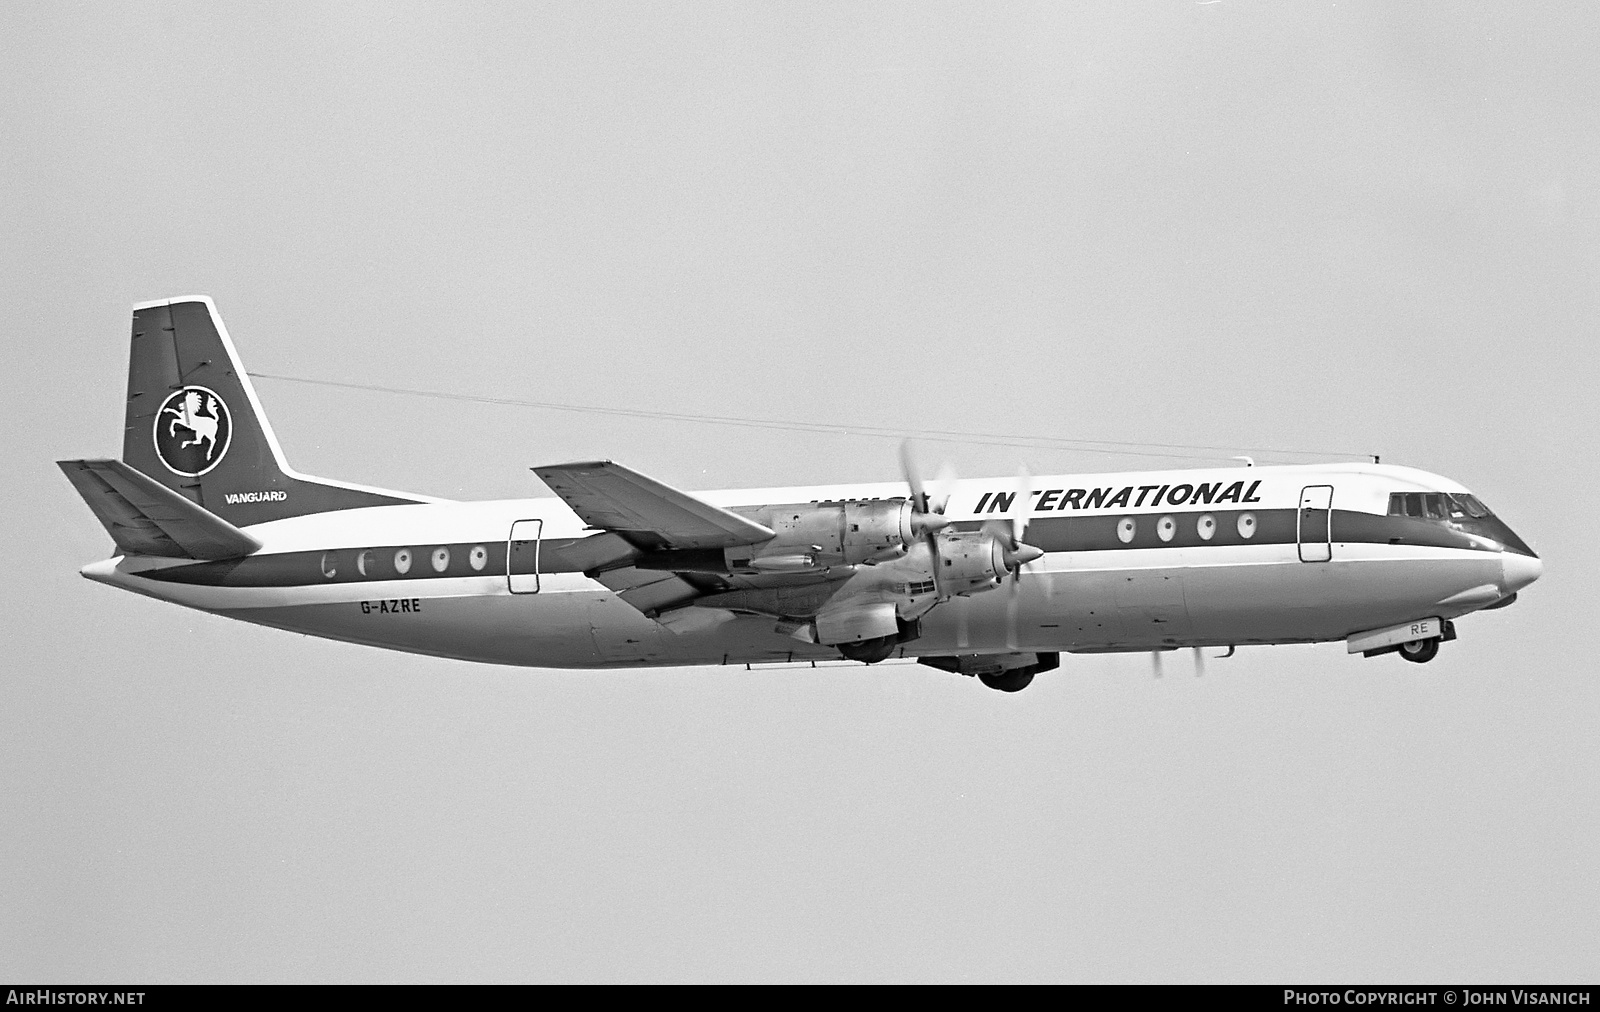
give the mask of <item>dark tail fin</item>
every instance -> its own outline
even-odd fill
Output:
[[[200,295],[134,306],[123,462],[238,527],[332,510],[430,501],[425,498],[303,476],[289,468],[212,301]]]

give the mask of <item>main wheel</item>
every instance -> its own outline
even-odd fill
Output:
[[[1007,692],[1016,692],[1028,686],[1033,679],[1035,672],[1031,667],[993,673],[981,673],[977,676],[984,685],[992,689]]]
[[[1424,663],[1432,660],[1438,654],[1440,641],[1437,637],[1431,639],[1411,641],[1401,644],[1399,652],[1406,660],[1417,663]]]
[[[886,659],[892,655],[897,645],[897,638],[893,636],[885,636],[865,640],[855,643],[839,644],[838,649],[845,658],[869,664],[873,664]]]

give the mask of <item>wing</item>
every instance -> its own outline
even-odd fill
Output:
[[[58,464],[123,553],[204,560],[232,559],[248,555],[260,548],[262,543],[194,502],[117,460],[60,460]]]
[[[594,579],[616,593],[619,598],[647,616],[656,619],[660,613],[689,603],[703,595],[703,591],[679,575],[670,572],[648,571],[625,567],[595,574]]]
[[[776,536],[772,530],[732,512],[703,501],[609,460],[534,467],[534,472],[589,526],[618,534],[635,546],[646,551],[669,549],[715,549],[760,543]]]

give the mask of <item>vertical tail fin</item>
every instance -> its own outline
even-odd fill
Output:
[[[422,502],[427,498],[351,485],[301,475],[289,468],[211,299],[197,296],[141,304],[134,306],[123,462],[238,527],[332,510]]]

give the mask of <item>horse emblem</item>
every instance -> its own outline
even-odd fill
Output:
[[[226,405],[216,393],[204,387],[187,386],[170,395],[157,413],[155,424],[155,449],[163,464],[179,475],[198,476],[216,466],[226,452],[231,434],[231,419]]]

